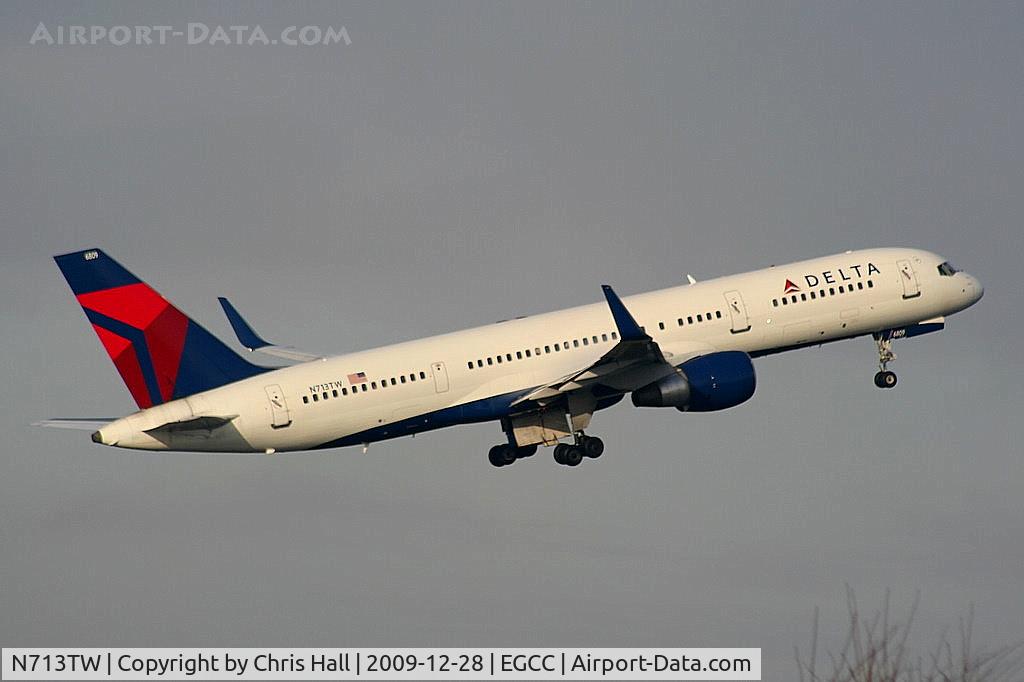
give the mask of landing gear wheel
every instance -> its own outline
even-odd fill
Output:
[[[564,452],[568,445],[559,443],[554,447],[553,454],[553,458],[555,462],[561,465],[565,465],[566,463],[564,459]]]
[[[582,461],[584,456],[581,448],[574,445],[566,445],[562,456],[563,464],[572,467],[578,466]]]
[[[897,376],[894,372],[885,370],[887,371],[880,371],[875,375],[874,380],[875,385],[880,388],[887,389],[895,387],[898,380]]]
[[[589,436],[587,436],[582,438],[578,446],[586,457],[595,459],[601,456],[604,451],[604,443],[600,438]]]
[[[507,445],[498,445],[491,448],[488,454],[488,459],[491,464],[496,467],[502,467],[513,463],[516,459],[516,451]]]

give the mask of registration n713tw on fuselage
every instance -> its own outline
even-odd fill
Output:
[[[490,463],[503,467],[553,444],[555,461],[571,466],[603,454],[603,441],[587,433],[594,413],[618,403],[628,393],[637,407],[670,407],[688,413],[734,408],[754,395],[756,381],[752,358],[870,334],[877,345],[879,366],[874,383],[880,388],[893,388],[897,376],[889,370],[893,341],[943,329],[945,317],[968,308],[983,296],[981,283],[934,253],[910,248],[881,248],[855,251],[698,282],[622,298],[606,285],[602,302],[392,345],[329,357],[271,344],[261,338],[226,299],[219,299],[240,343],[247,348],[289,360],[289,367],[265,367],[244,359],[98,248],[54,257],[140,410],[117,420],[51,419],[40,425],[91,429],[93,442],[123,448],[221,453],[267,453],[358,446],[460,424],[497,421],[506,437],[489,451]]]

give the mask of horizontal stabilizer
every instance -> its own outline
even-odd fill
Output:
[[[116,420],[113,418],[54,418],[31,423],[33,426],[68,429],[96,431]]]
[[[146,429],[145,432],[152,434],[156,432],[176,432],[199,431],[211,431],[227,424],[234,420],[239,415],[231,415],[229,416],[202,416],[182,421],[166,423],[150,429]]]
[[[229,301],[224,297],[217,297],[232,328],[241,344],[250,351],[254,351],[296,362],[306,362],[314,360],[323,359],[322,355],[312,354],[289,347],[272,344],[260,337]]]

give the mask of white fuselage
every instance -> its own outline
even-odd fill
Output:
[[[140,411],[107,425],[97,435],[98,442],[128,448],[236,452],[290,451],[365,443],[455,424],[496,419],[491,399],[521,394],[592,364],[617,343],[616,327],[608,306],[602,302],[329,358],[274,370],[242,381]],[[886,248],[850,252],[624,297],[623,303],[670,360],[705,351],[740,350],[755,356],[910,325],[963,310],[982,297],[981,285],[967,273],[940,274],[941,257],[923,250]],[[177,435],[172,430],[155,437],[145,430],[206,415],[231,420],[227,426]]]

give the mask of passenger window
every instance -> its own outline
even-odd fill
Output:
[[[834,296],[836,293],[835,288],[831,287],[829,289],[829,294],[830,296]]]
[[[314,393],[312,396],[313,402],[318,402],[319,399],[317,394]]]
[[[531,353],[530,349],[527,349],[525,352],[526,357],[529,358],[531,357]]]
[[[418,374],[420,374],[420,378],[425,380],[426,379],[426,375],[425,372],[422,371]]]
[[[544,352],[548,355],[551,351],[550,346],[546,345],[544,348]]]
[[[415,374],[415,373],[409,375],[410,381],[411,382],[415,382],[417,378]]]
[[[803,301],[807,301],[807,294],[805,293],[800,294],[802,302]]]
[[[401,385],[406,383],[406,377],[405,375],[402,375],[399,377]],[[489,360],[490,360],[488,357],[488,364],[491,364]]]
[[[302,399],[304,404],[308,404],[309,402],[309,397],[307,396],[303,396]]]
[[[579,348],[580,344],[579,340],[578,339],[574,339],[573,341],[573,345],[575,348]]]
[[[617,332],[612,332],[611,335],[612,340],[617,340],[618,338]]]
[[[494,364],[493,361],[494,360],[490,357],[489,357],[485,360],[487,360],[487,364],[490,366]]]
[[[720,311],[716,311],[716,318],[721,319],[722,317],[722,312]]]
[[[678,326],[683,326],[684,320],[683,322],[683,318],[678,318],[677,321]]]
[[[482,359],[478,359],[477,362],[477,366],[478,368],[483,366],[483,361]]]
[[[560,350],[560,345],[557,343],[555,343],[554,346],[554,350],[557,352],[561,351]]]
[[[365,384],[361,384],[362,393],[363,392],[367,392],[368,390],[368,385],[364,383]]]
[[[820,298],[824,298],[826,294],[824,289],[823,289],[819,291],[819,296]]]
[[[584,346],[588,346],[589,345],[589,341],[587,337],[584,337],[582,340]]]
[[[598,342],[598,336],[596,335],[595,334],[592,338],[592,342],[595,344],[599,343]]]
[[[469,369],[473,369],[474,367],[473,362],[471,361],[469,362],[468,363],[468,367]]]
[[[694,318],[691,316],[687,316],[687,323],[692,325],[693,323],[694,325]]]
[[[779,305],[778,301],[777,299],[773,299],[772,304],[773,302],[773,307],[778,307]]]
[[[339,397],[338,390],[336,389],[335,388],[332,392],[333,397],[335,398]]]
[[[541,349],[538,347],[536,347],[534,353],[535,351],[535,355],[539,356],[541,353]]]
[[[327,391],[324,391],[322,394],[323,399],[326,400],[329,398],[329,395]]]
[[[697,322],[699,323],[703,322],[703,319],[702,314],[698,314],[697,317]]]
[[[498,364],[502,364],[502,356],[500,355],[499,354],[496,358],[496,360]]]
[[[664,330],[665,329],[665,325],[664,322],[659,322],[659,328],[660,330]]]
[[[344,387],[341,389],[342,395],[347,395],[348,393],[348,389]]]
[[[868,280],[867,283],[868,288],[873,288],[873,284],[872,280]]]
[[[838,287],[838,290],[840,294],[845,293],[844,285],[843,287],[842,285]]]
[[[604,342],[607,342],[608,340],[608,336],[606,333],[601,335]]]
[[[523,359],[523,355],[522,351],[517,351],[516,354],[516,358],[519,360]]]
[[[374,390],[378,389],[377,388],[377,384],[374,380],[374,382],[371,382],[371,388]]]
[[[864,288],[863,282],[858,282],[857,285],[858,290],[863,290]]]
[[[512,361],[512,357],[510,353],[507,353],[506,356],[506,361],[510,362]],[[424,377],[420,376],[422,377],[420,378],[426,378]]]

